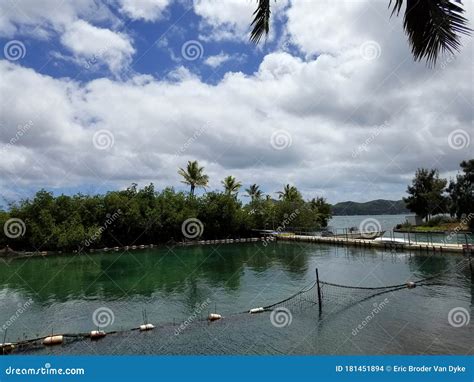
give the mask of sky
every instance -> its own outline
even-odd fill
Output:
[[[0,0],[0,194],[3,204],[29,197],[42,188],[58,193],[102,193],[138,183],[139,188],[153,182],[158,190],[171,185],[178,190],[187,190],[176,170],[191,160],[198,160],[210,178],[209,190],[221,189],[221,179],[232,174],[246,186],[255,183],[272,196],[287,183],[297,186],[306,198],[322,196],[332,203],[348,200],[400,199],[418,167],[438,168],[444,177],[454,177],[462,160],[474,158],[472,39],[463,37],[463,50],[455,56],[443,55],[434,69],[413,60],[400,17],[391,16],[387,1],[273,0],[271,34],[258,46],[249,42],[249,31],[256,0],[114,0],[103,2],[88,0]],[[471,26],[474,18],[472,1],[464,4]]]

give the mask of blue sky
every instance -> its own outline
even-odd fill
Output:
[[[28,197],[41,188],[68,193],[98,193],[127,187],[133,182],[143,186],[153,181],[158,189],[168,186],[185,189],[176,170],[195,158],[204,166],[211,179],[210,189],[221,189],[220,181],[227,175],[234,175],[246,186],[256,182],[271,196],[285,184],[295,184],[307,198],[325,196],[332,203],[345,200],[398,199],[404,196],[406,186],[418,167],[437,167],[444,177],[455,176],[460,161],[472,158],[472,40],[463,39],[463,49],[457,56],[443,56],[435,68],[427,68],[423,62],[414,62],[403,30],[401,18],[390,17],[386,1],[340,1],[327,8],[327,1],[299,1],[279,0],[272,4],[272,21],[270,37],[257,47],[247,40],[256,1],[240,0],[116,0],[105,2],[90,0],[8,0],[0,2],[0,147],[3,159],[0,165],[0,195],[5,202]],[[467,17],[472,20],[472,4],[465,3]]]

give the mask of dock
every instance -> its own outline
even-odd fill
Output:
[[[338,237],[328,237],[305,235],[278,234],[273,237],[278,241],[295,241],[302,242],[321,243],[335,245],[361,247],[388,250],[401,250],[423,252],[454,253],[463,254],[474,254],[474,244],[457,244],[435,243],[421,242],[417,242],[379,241],[364,239],[358,239]]]

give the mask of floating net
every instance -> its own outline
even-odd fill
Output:
[[[311,283],[296,293],[277,302],[261,307],[256,307],[240,312],[224,314],[212,313],[207,317],[194,319],[193,325],[211,325],[215,321],[238,320],[248,320],[259,313],[275,311],[281,309],[287,309],[293,313],[311,309],[325,315],[334,314],[370,299],[384,294],[391,293],[404,289],[411,289],[421,287],[430,287],[449,284],[441,282],[444,274],[454,270],[450,269],[436,275],[404,282],[399,284],[375,287],[353,286],[345,285],[319,280],[316,270],[316,280]],[[7,344],[0,344],[0,355],[15,352],[30,351],[45,346],[45,340],[49,337],[40,337]],[[144,316],[148,328],[142,328],[145,324],[140,327],[126,330],[103,333],[103,335],[132,333],[134,331],[146,331],[155,329],[173,334],[178,328],[175,323],[165,323],[155,327],[147,322],[148,318]],[[93,339],[92,331],[91,333],[61,334],[62,339],[61,343],[70,343],[81,340]],[[455,270],[459,270],[467,266],[467,261],[458,263]]]

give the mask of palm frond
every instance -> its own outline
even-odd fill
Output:
[[[468,21],[463,15],[464,9],[459,5],[460,1],[456,0],[406,0],[406,7],[404,17],[404,28],[407,34],[415,61],[426,59],[428,65],[434,65],[438,58],[439,54],[449,52],[451,55],[460,50],[460,34],[470,35],[472,30],[468,26]],[[393,5],[392,14],[399,14],[404,0],[391,0],[390,6]]]
[[[254,18],[251,24],[253,28],[250,35],[250,40],[254,43],[258,44],[261,39],[263,35],[268,35],[269,31],[270,17],[270,0],[258,0],[258,5],[256,9],[253,14]]]

